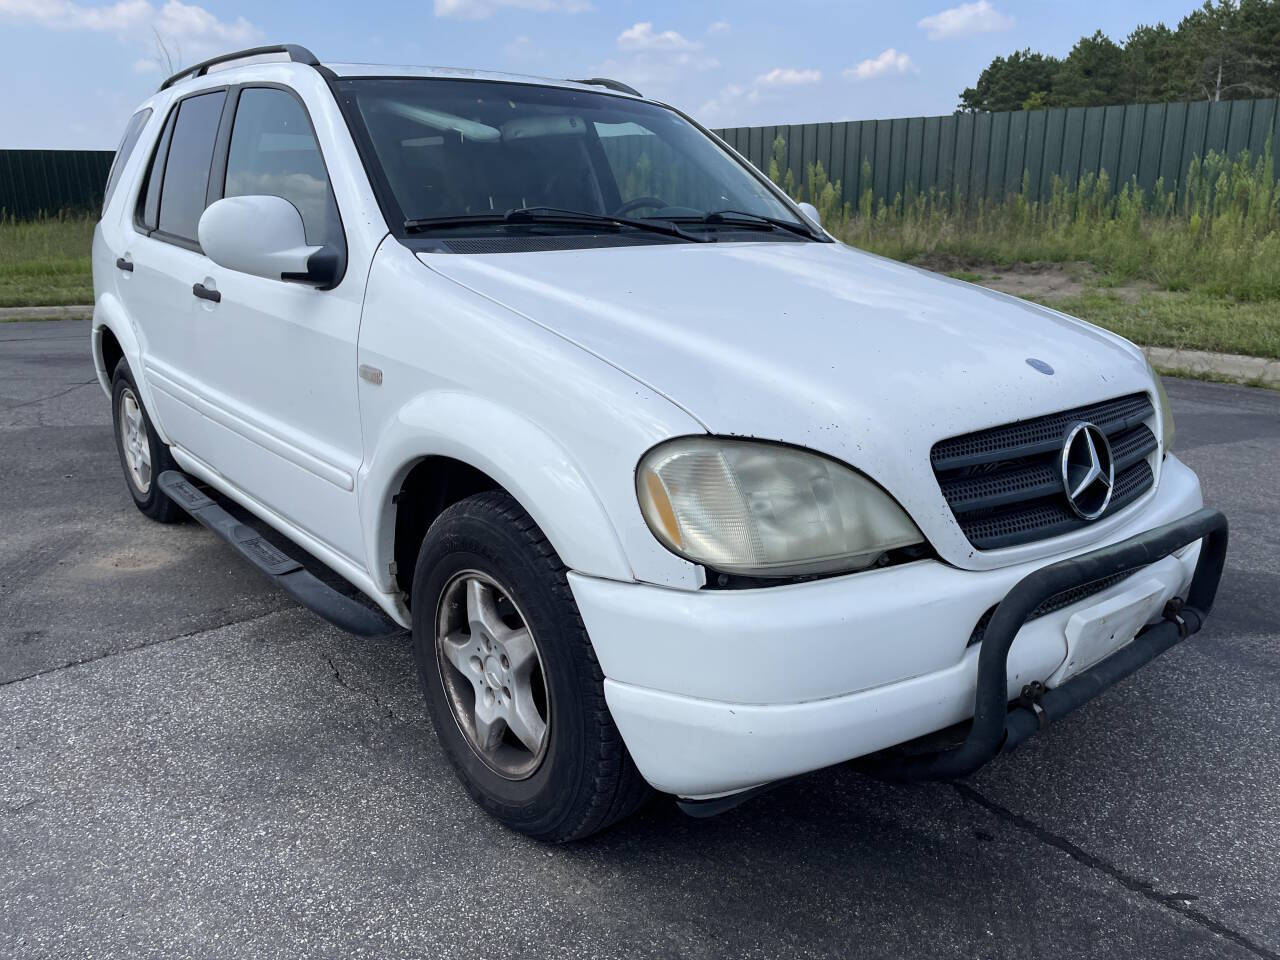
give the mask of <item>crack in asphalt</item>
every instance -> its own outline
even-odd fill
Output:
[[[1188,904],[1186,894],[1163,894],[1156,890],[1153,884],[1131,875],[1115,865],[1087,851],[1069,840],[1050,831],[1024,816],[990,799],[965,783],[951,784],[959,795],[1042,842],[1064,853],[1082,865],[1102,873],[1153,904],[1170,910],[1265,960],[1280,960],[1280,954],[1273,951]]]
[[[80,340],[84,333],[76,333],[65,336],[35,337],[6,337],[0,338],[0,342],[5,343],[28,343],[59,341],[71,341]],[[36,322],[45,322],[43,321],[33,321]]]
[[[13,405],[9,407],[4,407],[0,412],[7,412],[30,406],[50,400],[55,399],[70,393],[84,386],[98,382],[96,378],[89,380],[75,383],[65,389],[56,392],[51,394]]]
[[[326,659],[332,678],[336,684],[351,693],[370,701],[381,711],[385,711],[386,718],[401,722],[406,722],[393,711],[391,707],[383,704],[377,696],[369,692],[357,689],[348,684],[331,657]]]
[[[57,666],[46,668],[29,674],[0,681],[0,688],[42,677],[68,669],[148,649],[164,644],[201,635],[234,626],[251,624],[290,609],[289,605],[251,617],[229,621],[209,627],[202,627],[173,636],[154,639],[130,646],[66,662]]]

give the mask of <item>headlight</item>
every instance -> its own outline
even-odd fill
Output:
[[[885,551],[922,542],[923,536],[901,508],[877,485],[849,468],[817,454],[768,443],[691,436],[664,443],[644,456],[637,471],[637,490],[642,513],[655,536],[673,552],[719,571],[764,577],[860,570],[872,565]]]
[[[1175,437],[1175,426],[1169,401],[1161,377],[1148,362],[1148,369],[1156,388],[1161,426],[1161,450],[1163,456],[1172,450]]]

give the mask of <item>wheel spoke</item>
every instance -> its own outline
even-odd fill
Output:
[[[511,731],[530,752],[536,755],[539,751],[547,728],[535,705],[531,689],[527,682],[519,683],[513,691],[513,701],[507,711],[507,723]]]
[[[488,584],[473,578],[467,581],[467,616],[474,634],[478,630],[494,638],[502,636],[507,630],[497,613],[497,600],[494,589]]]
[[[500,745],[508,724],[502,714],[496,698],[478,691],[475,704],[474,723],[477,744],[483,752],[492,752]]]
[[[537,661],[537,654],[531,634],[527,628],[522,628],[508,634],[503,640],[503,649],[509,661],[509,669],[514,676],[527,678],[531,668]]]
[[[472,638],[465,633],[455,632],[439,639],[440,648],[446,660],[474,684],[478,680],[480,672],[478,665],[478,659],[474,655]]]

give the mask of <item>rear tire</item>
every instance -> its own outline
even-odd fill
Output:
[[[126,361],[122,359],[117,365],[112,378],[112,405],[115,440],[127,486],[137,508],[146,516],[161,523],[174,523],[186,518],[186,512],[162,492],[156,480],[163,471],[178,469],[167,446],[159,438],[142,403],[141,397]]]
[[[533,520],[506,492],[494,491],[475,495],[450,506],[434,521],[421,546],[413,579],[413,644],[423,692],[439,741],[457,776],[477,803],[506,826],[539,840],[561,842],[589,836],[637,810],[651,791],[634,766],[605,703],[602,674],[567,581],[566,568]]]

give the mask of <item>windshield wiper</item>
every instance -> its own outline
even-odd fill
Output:
[[[589,225],[609,225],[622,226],[675,237],[693,242],[705,242],[705,238],[696,236],[669,222],[644,220],[543,206],[512,208],[504,213],[463,214],[443,217],[410,219],[403,224],[405,230],[411,232],[492,224],[497,225],[514,224]]]
[[[781,229],[820,242],[825,242],[825,237],[818,234],[803,223],[742,211],[725,209],[713,211],[694,217],[678,217],[662,218],[674,223],[701,223],[713,225],[744,226],[755,226]]]

